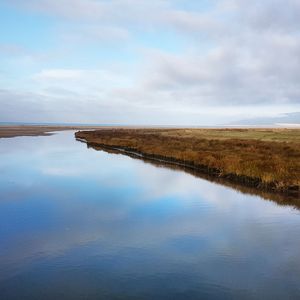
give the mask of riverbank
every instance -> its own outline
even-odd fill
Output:
[[[104,129],[93,131],[80,131],[75,134],[76,138],[86,141],[89,146],[106,148],[125,152],[149,159],[170,163],[192,169],[198,172],[262,190],[292,194],[299,194],[300,178],[300,130],[296,129]]]
[[[0,128],[0,138],[9,138],[21,136],[48,136],[54,134],[52,133],[56,131],[73,130],[93,130],[101,128],[100,126],[93,126],[95,127],[87,126],[59,126],[37,125],[18,125],[14,126],[8,125],[1,125]]]

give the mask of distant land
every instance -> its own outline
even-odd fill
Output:
[[[80,126],[74,125],[52,125],[54,124],[48,125],[44,125],[36,124],[34,125],[17,124],[13,125],[4,125],[0,126],[0,138],[11,138],[21,136],[48,136],[54,134],[52,133],[57,131],[72,130],[89,130],[103,128],[110,128],[112,127],[98,126],[90,126],[78,125]]]
[[[233,122],[225,124],[207,125],[197,125],[155,124],[150,125],[140,124],[132,124],[110,123],[95,123],[61,122],[0,122],[0,126],[74,126],[72,127],[81,126],[97,126],[108,127],[140,127],[151,128],[155,127],[172,128],[213,128],[236,127],[264,127],[268,128],[273,127],[277,128],[286,127],[291,127],[300,128],[300,112],[295,112],[293,113],[283,113],[282,115],[275,117],[264,117],[244,119]]]
[[[62,123],[56,122],[0,122],[0,126],[125,126],[121,124],[110,124],[92,123],[74,123],[60,122]]]
[[[257,126],[257,127],[261,126],[288,127],[300,127],[300,112],[296,112],[292,113],[287,113],[277,117],[270,117],[252,118],[241,120],[226,125],[230,126]]]

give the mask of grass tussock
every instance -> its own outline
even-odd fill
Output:
[[[258,187],[284,191],[290,190],[299,193],[300,179],[300,130],[294,129],[104,129],[93,131],[80,131],[75,134],[77,138],[85,139],[91,145],[102,145],[121,148],[155,157],[182,163],[212,174],[216,176],[234,179],[246,183],[254,184]]]

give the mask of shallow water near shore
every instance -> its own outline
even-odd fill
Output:
[[[300,211],[292,206],[282,206],[257,196],[241,193],[231,188],[204,180],[182,171],[157,166],[123,155],[88,149],[86,145],[75,140],[73,130],[49,136],[33,137],[19,137],[0,140],[0,299],[296,299],[300,298]]]

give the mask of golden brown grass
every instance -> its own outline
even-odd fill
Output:
[[[288,190],[299,191],[300,181],[300,129],[295,129],[105,129],[93,131],[78,131],[75,137],[85,139],[90,145],[104,145],[114,147],[119,147],[157,157],[174,160],[218,176],[235,179],[239,178],[241,182],[254,184],[258,187],[284,191]]]

